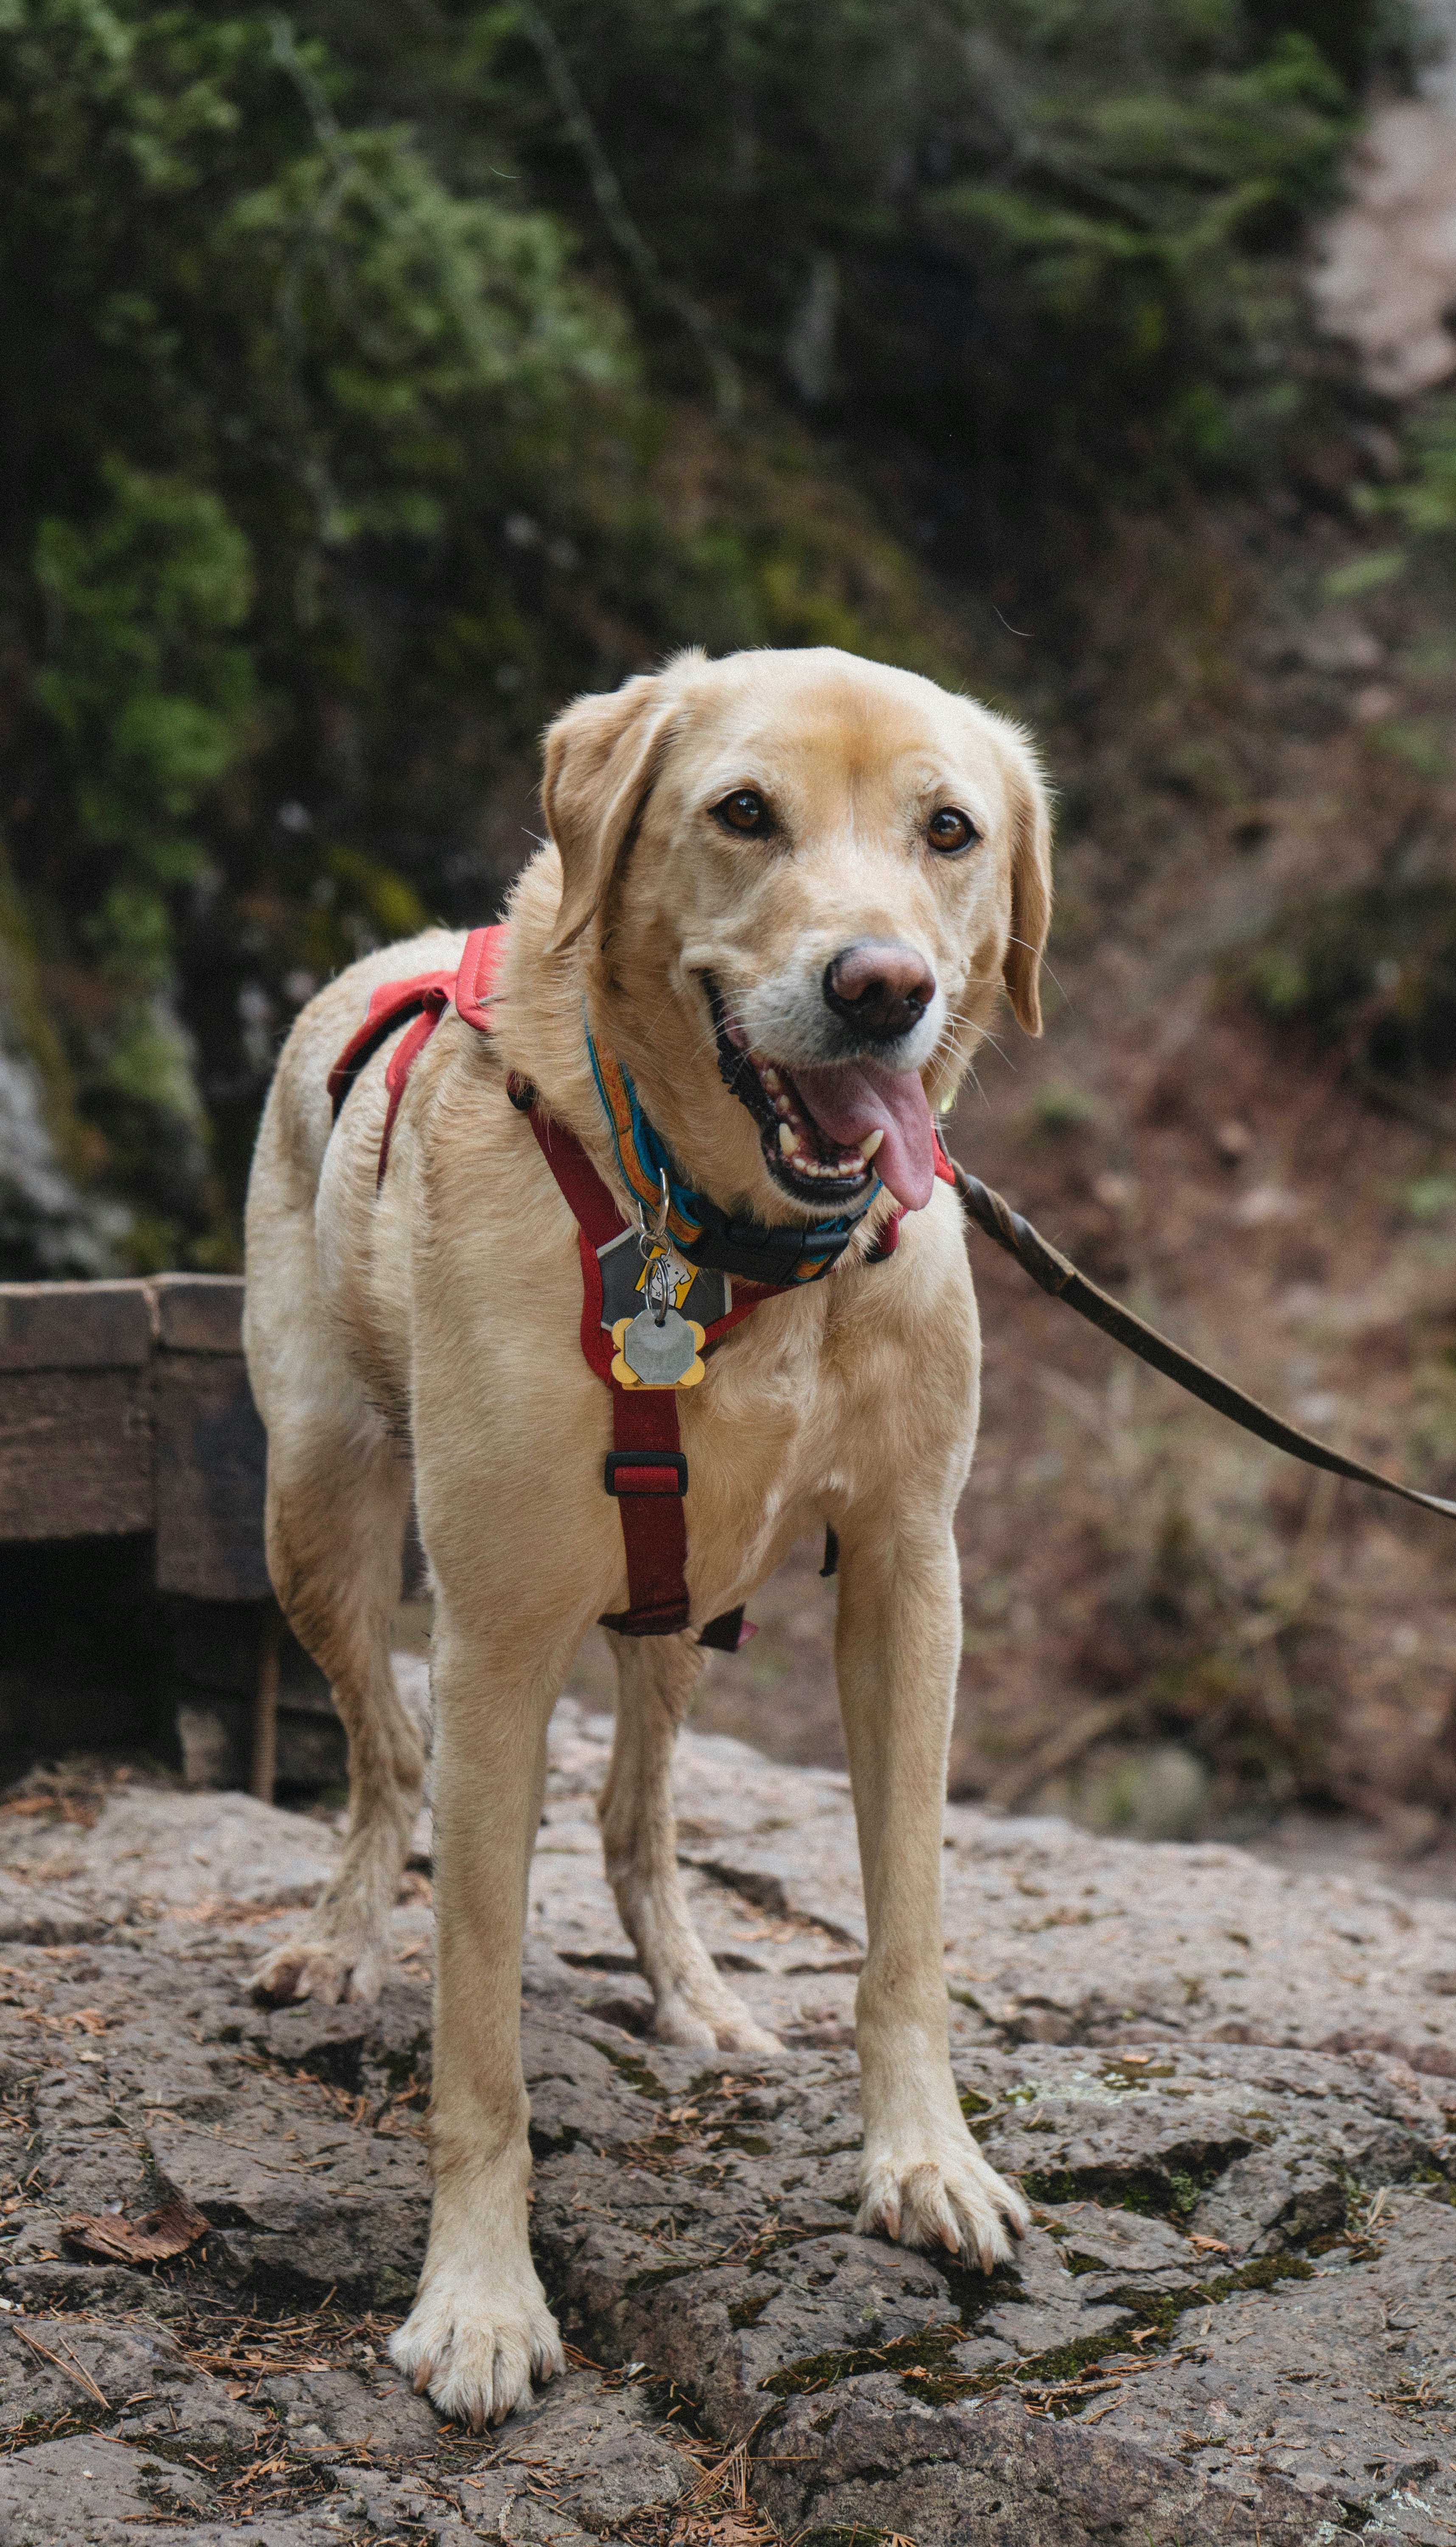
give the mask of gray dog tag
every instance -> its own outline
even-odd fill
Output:
[[[622,1354],[630,1369],[646,1386],[675,1386],[688,1374],[697,1357],[697,1342],[692,1327],[675,1309],[668,1309],[660,1325],[650,1311],[644,1310],[629,1323],[622,1345]]]

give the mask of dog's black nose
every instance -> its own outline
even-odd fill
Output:
[[[825,967],[822,989],[826,1005],[870,1041],[892,1042],[912,1031],[936,993],[935,978],[923,956],[902,942],[863,941],[840,951]]]

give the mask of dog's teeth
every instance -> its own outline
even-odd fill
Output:
[[[885,1136],[884,1126],[876,1128],[874,1132],[858,1145],[861,1158],[868,1164],[873,1159],[881,1145]]]
[[[781,1094],[776,1098],[775,1102],[776,1111],[782,1116],[787,1116],[792,1110],[790,1098]]]
[[[791,1156],[798,1147],[798,1135],[789,1122],[780,1121],[778,1134],[781,1151],[786,1157]]]
[[[770,1092],[777,1092],[781,1085],[779,1072],[772,1068],[765,1068],[762,1074],[763,1083]]]

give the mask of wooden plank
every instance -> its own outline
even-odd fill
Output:
[[[0,1539],[37,1540],[150,1531],[153,1522],[151,1386],[144,1367],[11,1370],[0,1381]]]
[[[263,1545],[266,1436],[252,1401],[244,1365],[237,1355],[158,1352],[154,1378],[156,1582],[160,1590],[209,1601],[263,1600],[271,1595]]]
[[[155,1276],[148,1285],[154,1305],[156,1341],[161,1348],[174,1352],[238,1355],[241,1351],[241,1314],[245,1285],[240,1276],[174,1274]]]
[[[243,1283],[238,1277],[178,1274],[134,1282],[0,1284],[0,1540],[68,1538],[155,1530],[157,1588],[209,1600],[262,1600],[268,1597],[262,1526],[266,1449],[239,1351]]]
[[[258,1673],[252,1713],[250,1775],[250,1791],[256,1800],[272,1804],[275,1795],[278,1747],[279,1668],[283,1622],[277,1610],[270,1608],[263,1613],[259,1642]]]
[[[152,1312],[146,1285],[139,1281],[121,1280],[86,1282],[0,1283],[0,1372],[51,1369],[136,1368],[145,1364],[150,1355]]]

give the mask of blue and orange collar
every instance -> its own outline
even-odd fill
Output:
[[[881,1185],[878,1178],[852,1212],[810,1226],[732,1218],[687,1185],[669,1150],[644,1113],[629,1074],[615,1057],[598,1047],[587,1024],[585,1031],[595,1081],[607,1117],[622,1178],[644,1211],[654,1216],[660,1211],[664,1178],[668,1197],[666,1229],[679,1253],[690,1263],[745,1280],[791,1287],[814,1281],[831,1272],[853,1239]]]

